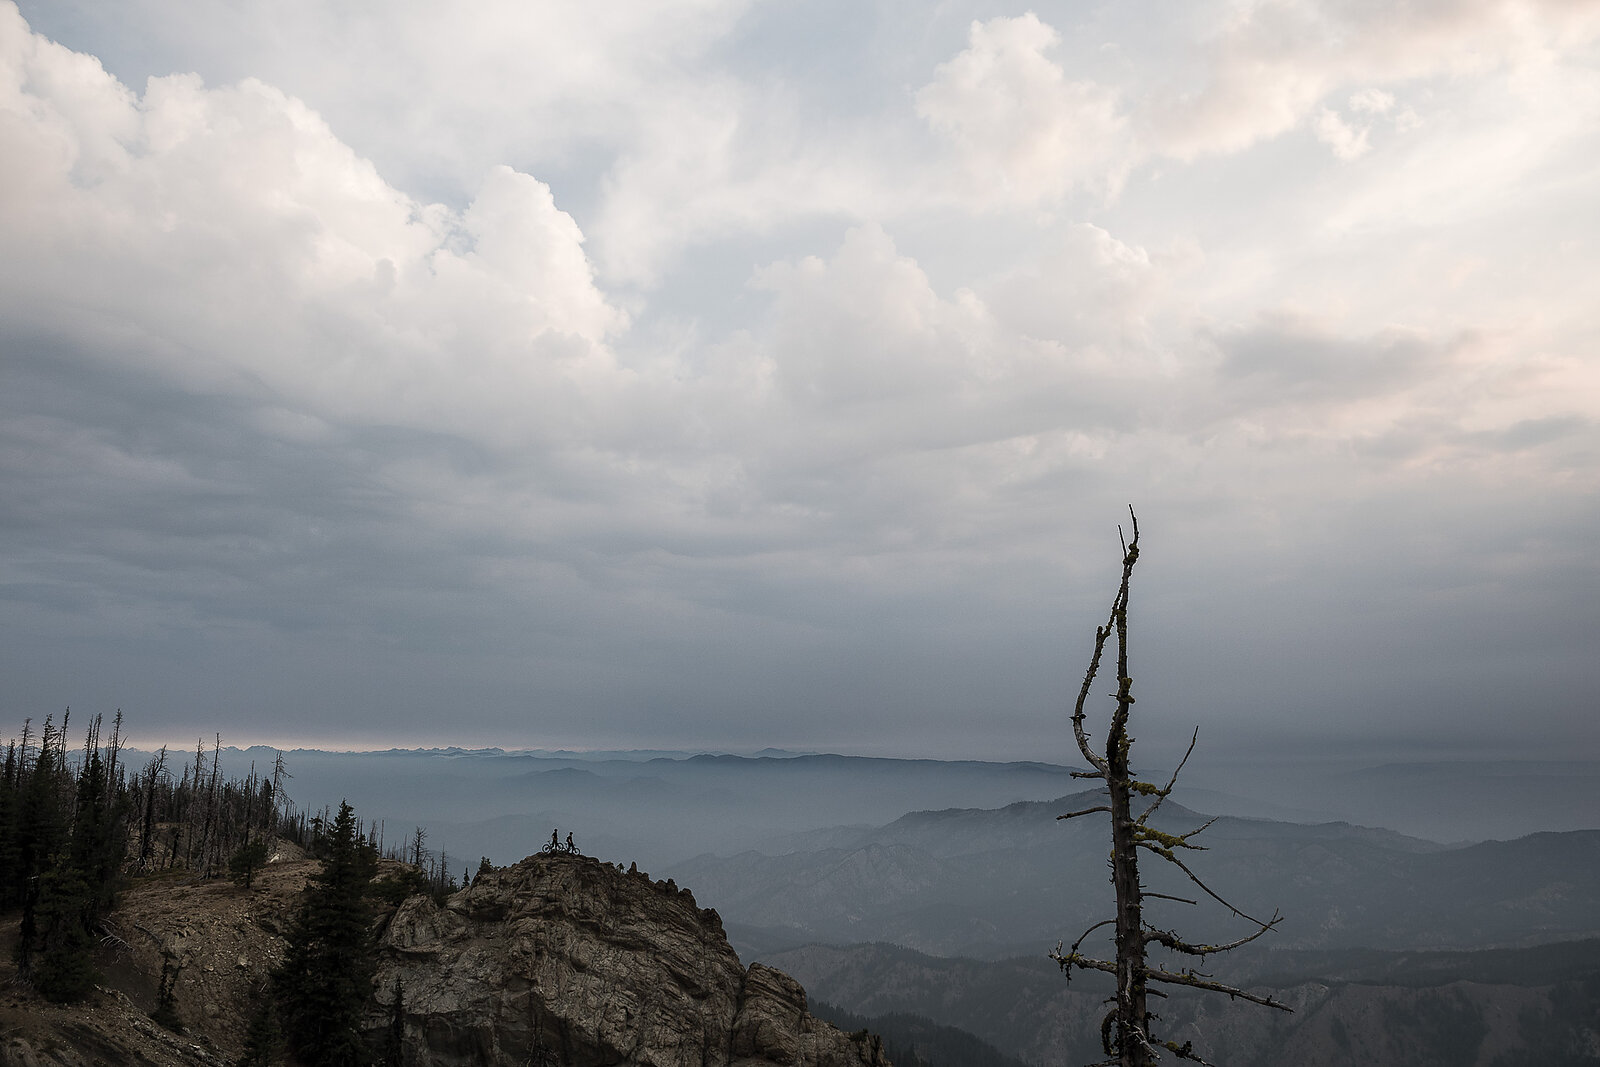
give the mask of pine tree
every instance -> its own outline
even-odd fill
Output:
[[[102,915],[111,907],[125,842],[111,766],[100,755],[101,718],[95,717],[87,731],[83,759],[74,783],[65,752],[64,729],[56,732],[47,720],[37,757],[28,765],[25,731],[22,758],[5,776],[20,787],[15,835],[7,845],[16,867],[6,872],[5,897],[20,900],[22,907],[15,956],[20,974],[48,999],[64,1002],[80,998],[91,989],[95,978],[93,959],[95,933]],[[119,739],[114,733],[111,750],[113,760]]]
[[[98,716],[92,724],[87,741],[84,762],[79,775],[66,859],[67,865],[91,887],[91,908],[94,919],[110,910],[126,848],[127,835],[112,773],[113,749],[108,749],[107,759],[103,760],[98,746],[100,723]]]
[[[29,973],[41,878],[65,839],[65,823],[61,763],[57,751],[58,734],[54,731],[51,719],[47,717],[36,755],[29,761],[29,731],[25,723],[19,763],[17,829],[14,845],[17,866],[6,872],[6,904],[21,904],[22,912],[19,939],[16,952],[18,966],[25,976]]]
[[[18,786],[20,770],[16,744],[14,740],[8,745],[6,757],[0,768],[0,906],[9,905],[21,897],[13,888],[13,879],[20,864],[18,833]]]
[[[271,997],[262,997],[258,1002],[247,1029],[243,1051],[237,1063],[238,1067],[268,1067],[277,1061],[281,1037]]]
[[[268,845],[264,839],[259,837],[241,846],[231,854],[228,864],[230,877],[247,889],[251,888],[254,875],[267,862],[269,855]]]
[[[94,892],[77,870],[64,863],[41,877],[39,900],[34,910],[37,927],[37,951],[30,970],[33,987],[48,1000],[63,1003],[80,999],[90,992],[97,977],[93,959],[94,941],[90,933],[94,912]]]
[[[325,859],[322,870],[314,879],[292,930],[284,963],[275,977],[276,1000],[288,1045],[309,1067],[356,1067],[368,1061],[361,1035],[361,1021],[374,989],[374,962],[365,892],[375,870],[376,858],[371,847],[360,839],[353,810],[344,802],[323,841]]]
[[[24,923],[19,933],[19,957],[36,989],[46,998],[60,1002],[77,1000],[89,992],[96,977],[93,960],[95,932],[102,917],[111,908],[126,839],[110,763],[102,758],[99,744],[102,721],[97,715],[88,729],[65,841],[56,838],[57,849],[38,858],[49,865],[32,883],[36,888],[25,905]],[[59,753],[49,759],[42,755],[35,768],[61,780],[48,791],[59,799],[66,781],[65,764]],[[114,733],[108,759],[114,760],[118,741]]]
[[[404,994],[402,983],[397,976],[394,985],[389,1024],[386,1031],[379,1059],[380,1067],[404,1067],[405,1025]]]

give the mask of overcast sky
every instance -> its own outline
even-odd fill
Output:
[[[606,3],[236,0],[30,0],[0,9],[0,731],[52,712],[127,712],[136,744],[212,734],[239,744],[813,748],[865,753],[1075,760],[1065,716],[1118,574],[1117,522],[1136,504],[1145,536],[1132,610],[1141,738],[1201,735],[1227,752],[1600,758],[1600,4],[1589,0],[1036,4],[610,0]]]

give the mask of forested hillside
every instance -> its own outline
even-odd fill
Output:
[[[223,774],[220,737],[179,762],[164,748],[135,768],[125,758],[122,714],[108,725],[96,715],[74,743],[69,710],[57,725],[53,715],[36,728],[30,719],[7,745],[0,773],[0,912],[18,915],[14,955],[19,978],[48,999],[65,1003],[85,996],[95,983],[95,945],[118,936],[103,925],[124,880],[182,871],[194,882],[230,877],[247,887],[275,850],[289,847],[318,857],[326,852],[336,822],[331,809],[297,809],[284,793],[290,775],[279,754],[268,767],[231,777]],[[423,831],[413,834],[418,881],[443,893],[456,884],[443,862],[422,850]],[[350,833],[376,855],[381,843],[373,828],[353,820]],[[401,840],[387,850],[398,856],[409,843]]]

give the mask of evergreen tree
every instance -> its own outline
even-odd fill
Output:
[[[46,999],[60,1003],[78,1000],[90,992],[97,976],[93,960],[94,940],[90,933],[95,916],[93,889],[85,882],[80,872],[68,864],[62,864],[41,876],[39,898],[34,910],[37,942],[30,975],[34,988]]]
[[[122,861],[126,851],[126,828],[123,824],[109,762],[114,756],[108,751],[108,760],[102,760],[98,744],[99,718],[90,729],[84,762],[78,780],[66,856],[67,866],[86,883],[90,891],[90,916],[95,919],[111,909]]]
[[[271,997],[261,997],[251,1017],[242,1054],[237,1062],[238,1067],[269,1067],[277,1061],[281,1038]]]
[[[354,813],[348,803],[343,803],[323,840],[324,858],[322,871],[314,877],[289,938],[285,960],[275,979],[276,999],[287,1042],[296,1055],[310,1067],[357,1067],[368,1061],[360,1025],[374,986],[374,965],[366,890],[377,865],[374,850],[359,837]]]
[[[95,978],[93,956],[95,931],[103,914],[111,907],[125,841],[110,763],[102,758],[100,748],[101,719],[96,716],[87,732],[83,759],[74,782],[65,752],[64,729],[56,732],[47,720],[37,757],[28,765],[26,731],[20,760],[4,776],[15,792],[16,828],[7,849],[17,866],[6,873],[5,898],[23,905],[15,953],[20,974],[44,996],[55,1001],[77,1000],[91,989]],[[110,756],[114,760],[118,737],[114,735]]]
[[[48,999],[63,1002],[79,999],[90,991],[96,976],[93,960],[95,931],[102,916],[112,907],[120,864],[125,850],[126,832],[120,821],[110,763],[100,757],[100,717],[94,718],[87,732],[83,761],[78,774],[70,824],[62,850],[38,880],[38,889],[32,900],[33,929],[27,932],[38,941],[25,947],[28,953],[39,952],[29,974],[37,990]],[[109,751],[109,759],[115,760],[115,739]]]
[[[14,845],[16,866],[7,872],[6,904],[21,904],[22,916],[16,956],[19,968],[26,978],[30,971],[41,877],[62,845],[65,833],[65,806],[63,802],[63,767],[57,751],[58,734],[54,731],[51,719],[47,717],[37,753],[30,762],[28,757],[29,735],[25,724],[19,769],[17,829]]]
[[[18,797],[19,763],[16,744],[13,740],[8,746],[5,760],[0,769],[0,907],[14,903],[21,896],[13,890],[13,879],[20,864],[18,845]]]
[[[390,1009],[390,1020],[385,1035],[379,1058],[379,1067],[404,1067],[405,1022],[403,985],[397,976],[394,984],[393,999]]]
[[[269,854],[267,842],[259,837],[235,850],[230,857],[228,865],[231,878],[248,890],[252,885],[254,874],[266,864]]]

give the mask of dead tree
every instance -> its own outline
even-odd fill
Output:
[[[284,779],[294,777],[286,769],[282,753],[280,749],[275,754],[274,768],[271,786],[272,794],[272,810],[270,814],[270,832],[274,834],[278,833],[283,824],[292,820],[292,806],[285,792]]]
[[[1151,964],[1147,957],[1152,946],[1197,959],[1239,947],[1265,934],[1282,920],[1276,912],[1266,922],[1250,917],[1212,891],[1179,857],[1179,850],[1204,850],[1191,840],[1212,824],[1176,836],[1157,829],[1148,822],[1172,790],[1194,746],[1197,732],[1165,787],[1137,779],[1130,770],[1128,720],[1134,700],[1128,661],[1127,613],[1131,576],[1139,555],[1139,527],[1131,506],[1132,541],[1123,536],[1122,578],[1106,626],[1097,627],[1092,656],[1072,716],[1075,740],[1092,769],[1073,776],[1104,781],[1108,803],[1058,816],[1062,820],[1098,813],[1110,814],[1112,843],[1111,864],[1116,903],[1116,915],[1091,926],[1065,952],[1059,943],[1052,955],[1070,979],[1072,967],[1114,974],[1117,989],[1101,1025],[1102,1048],[1108,1057],[1092,1067],[1149,1067],[1160,1062],[1163,1050],[1179,1059],[1206,1064],[1189,1044],[1162,1039],[1151,1032],[1148,997],[1167,995],[1150,987],[1154,983],[1206,990],[1287,1011],[1292,1010],[1273,999],[1220,983],[1191,967],[1169,968]],[[1145,891],[1137,863],[1141,848],[1176,866],[1202,891],[1256,928],[1233,942],[1212,945],[1192,943],[1145,921],[1142,902],[1147,895],[1193,905],[1195,901]],[[1107,730],[1103,753],[1094,751],[1085,728],[1085,705],[1111,635],[1116,634],[1117,664],[1116,707]],[[1115,961],[1083,956],[1079,950],[1088,935],[1107,926],[1114,927]],[[1151,801],[1137,816],[1132,810],[1139,797]]]

